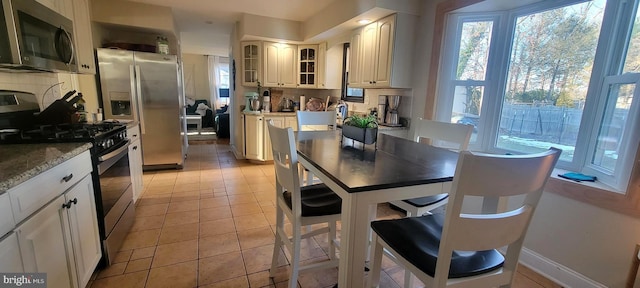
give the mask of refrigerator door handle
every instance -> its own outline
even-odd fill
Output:
[[[144,115],[143,98],[141,90],[141,83],[140,79],[141,75],[140,67],[139,65],[135,65],[135,79],[136,93],[137,99],[136,103],[138,107],[139,122],[141,131],[141,134],[146,134]]]

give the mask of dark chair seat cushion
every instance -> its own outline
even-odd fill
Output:
[[[372,228],[387,244],[404,258],[426,274],[434,277],[444,218],[443,214],[436,214],[417,217],[411,217],[393,220],[375,221],[371,223]],[[502,267],[505,258],[496,250],[489,250],[485,251],[453,251],[449,274],[449,278],[456,278],[467,277],[482,274]]]
[[[406,200],[402,200],[405,202],[413,206],[418,207],[425,207],[445,200],[448,196],[447,192],[442,194],[439,194],[430,196],[415,198]]]
[[[302,217],[321,216],[337,214],[341,214],[341,198],[324,184],[317,184],[313,185],[301,187]],[[283,196],[289,208],[292,209],[291,196],[291,192],[285,191]]]

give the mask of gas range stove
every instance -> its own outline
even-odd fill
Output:
[[[6,129],[0,130],[0,143],[11,144],[72,142],[88,142],[93,143],[96,154],[100,155],[103,154],[112,147],[118,146],[122,143],[127,140],[126,127],[123,123],[97,123],[93,124],[83,123],[75,124],[41,125],[29,127],[21,129]]]

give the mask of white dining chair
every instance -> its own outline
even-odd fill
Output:
[[[337,126],[337,122],[336,121],[337,115],[335,111],[296,111],[297,125],[297,131],[315,131],[336,130]],[[305,179],[304,184],[308,185],[313,184],[313,174],[309,172],[301,166],[300,171],[301,179]]]
[[[391,220],[374,221],[370,224],[374,232],[374,253],[368,287],[378,287],[383,249],[389,253],[428,287],[510,287],[515,275],[519,256],[528,227],[547,181],[561,153],[559,149],[551,148],[543,153],[527,155],[492,155],[462,151],[460,154],[445,215],[437,214]],[[510,204],[501,211],[488,211],[476,212],[462,211],[463,202],[469,201],[467,196],[484,201],[506,200]],[[503,254],[496,249],[506,248]]]
[[[297,111],[296,114],[298,129],[298,131],[325,130],[336,130],[336,121],[337,115],[335,111]]]
[[[414,122],[415,130],[415,142],[425,141],[423,139],[429,140],[432,145],[445,147],[453,150],[460,151],[467,150],[471,135],[473,131],[473,126],[464,124],[441,122],[419,118]],[[420,216],[434,209],[447,204],[448,193],[444,193],[436,195],[416,198],[389,202],[393,205],[400,208],[406,212],[408,217],[413,216]]]
[[[324,184],[318,184],[301,187],[298,172],[298,158],[294,136],[292,128],[278,128],[269,120],[268,127],[272,148],[276,178],[276,231],[275,242],[270,273],[270,278],[275,276],[279,256],[282,246],[287,248],[291,257],[290,261],[289,288],[296,288],[299,271],[311,269],[321,269],[333,267],[338,267],[338,261],[335,250],[337,246],[336,229],[336,222],[340,220],[342,199]],[[328,260],[305,265],[300,264],[301,240],[312,236],[327,233],[329,237]],[[291,237],[285,232],[284,222],[285,215],[291,224]],[[310,227],[303,235],[302,226]],[[326,226],[318,227],[320,223],[326,223]]]

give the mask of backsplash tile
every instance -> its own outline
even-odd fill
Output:
[[[49,105],[58,99],[68,91],[72,90],[74,83],[72,83],[75,75],[62,73],[16,73],[0,72],[0,89],[5,90],[11,90],[29,92],[34,93],[38,100],[41,109]]]

